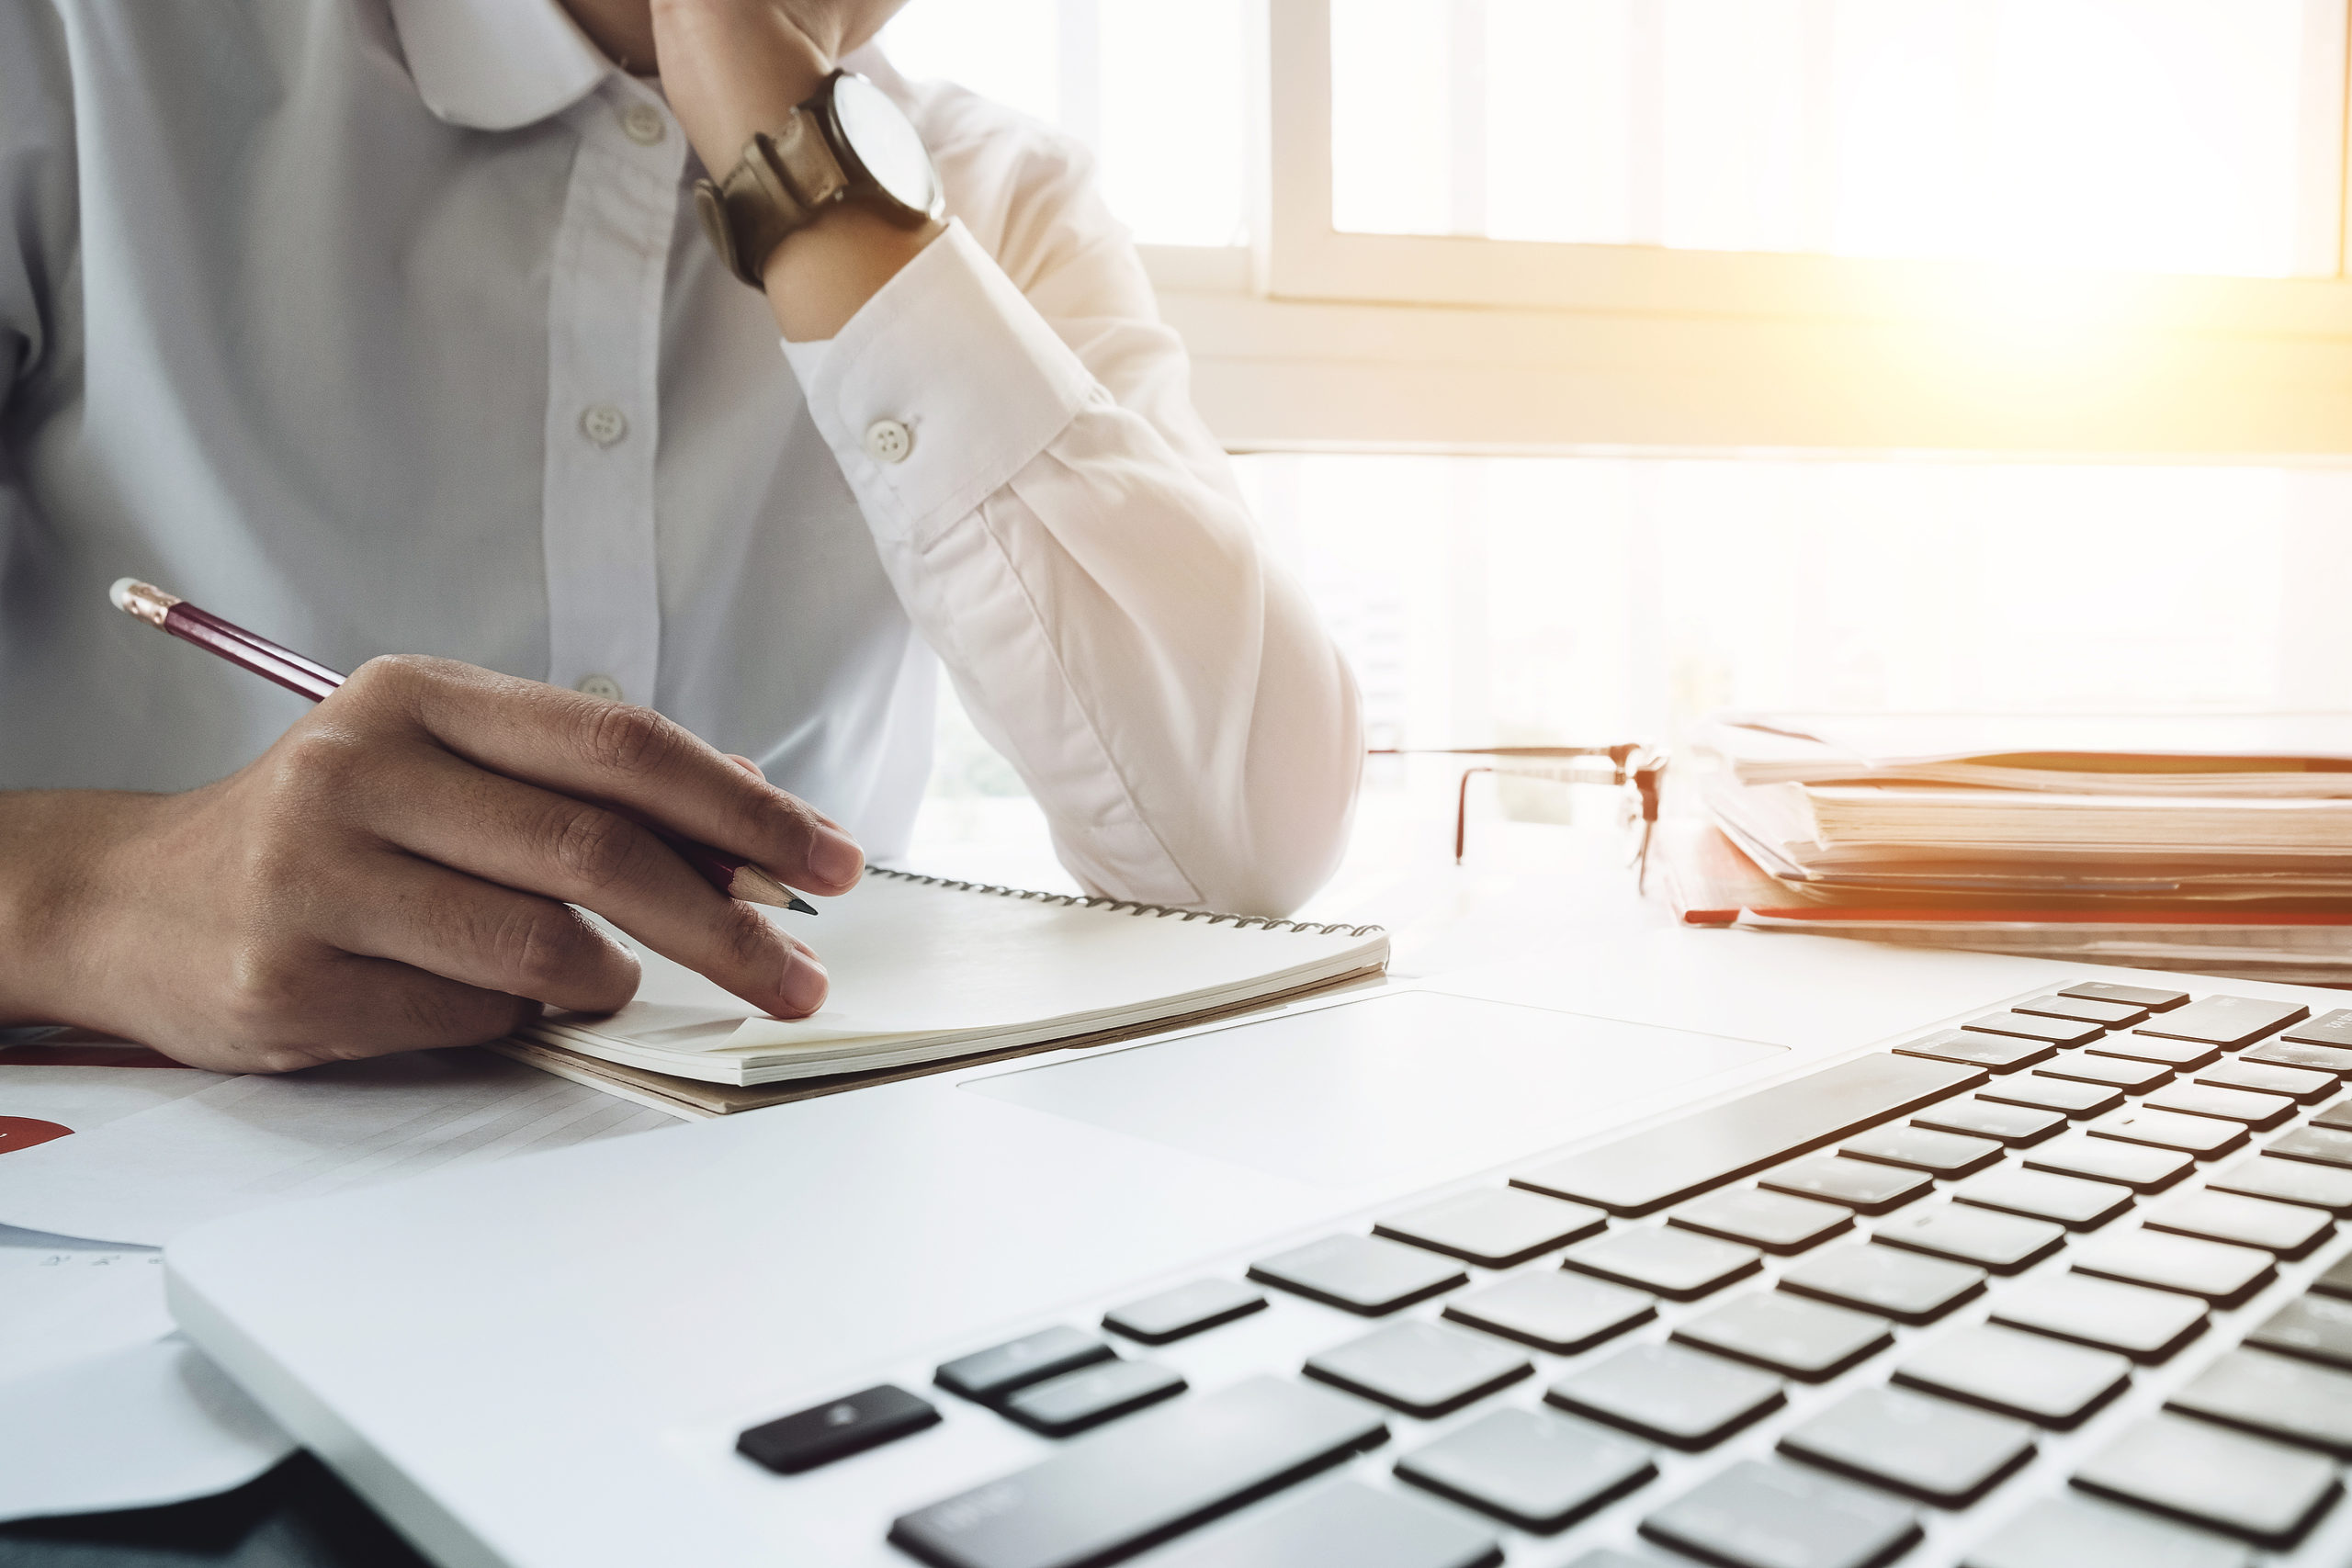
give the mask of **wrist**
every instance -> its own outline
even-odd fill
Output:
[[[11,956],[0,969],[0,1026],[42,1023],[104,1024],[102,1001],[109,979],[101,952],[113,914],[121,905],[122,867],[136,862],[172,796],[102,791],[41,791],[6,795],[0,807],[0,949]]]

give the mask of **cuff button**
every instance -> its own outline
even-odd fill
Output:
[[[913,441],[912,433],[909,426],[896,420],[881,419],[869,425],[864,435],[865,449],[871,457],[882,463],[894,464],[903,461],[910,453]]]

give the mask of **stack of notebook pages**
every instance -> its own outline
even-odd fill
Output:
[[[1662,842],[1668,891],[1684,920],[2313,984],[2352,984],[2352,716],[2307,714],[2168,716],[1733,715],[1706,720],[1691,744],[1706,819],[1671,824]]]

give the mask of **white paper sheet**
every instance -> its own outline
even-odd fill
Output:
[[[161,1251],[146,1247],[125,1247],[0,1226],[0,1383],[94,1356],[147,1344],[173,1332],[174,1325],[164,1303]]]

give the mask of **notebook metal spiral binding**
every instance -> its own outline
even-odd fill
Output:
[[[1328,924],[1235,915],[1085,895],[1060,894],[933,876],[882,866],[871,866],[869,872],[902,881],[1002,897],[1122,911],[1136,916],[1176,917],[1186,923],[1197,919],[1212,925],[1231,924],[1238,929],[1255,927],[1268,931],[1283,931],[1314,934],[1367,936],[1382,932],[1385,928],[1376,925]]]

